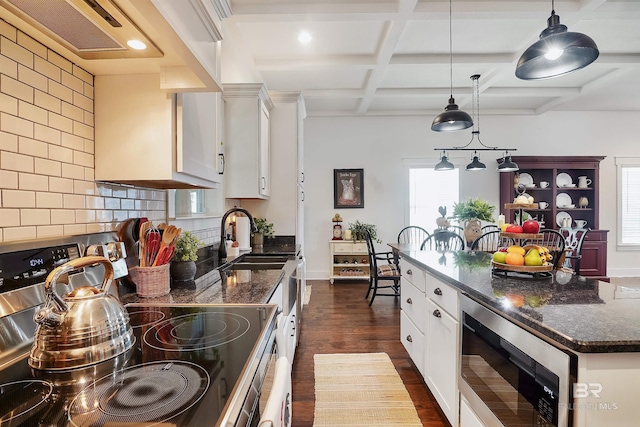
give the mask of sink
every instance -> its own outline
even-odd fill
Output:
[[[279,270],[283,268],[285,263],[289,258],[289,255],[272,255],[258,254],[252,255],[246,254],[238,261],[233,263],[223,270]]]
[[[241,263],[265,263],[272,262],[285,263],[290,257],[290,255],[274,254],[254,254],[248,253],[250,254],[244,254],[240,262]]]

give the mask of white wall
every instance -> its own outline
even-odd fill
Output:
[[[333,214],[339,212],[344,220],[343,229],[356,220],[377,224],[380,238],[385,242],[395,242],[398,231],[405,225],[406,180],[402,164],[403,159],[427,158],[437,163],[438,153],[433,148],[465,145],[471,139],[471,130],[451,133],[437,133],[430,130],[432,117],[306,117],[305,122],[305,204],[307,273],[309,278],[328,278],[329,254],[328,242],[331,238]],[[536,116],[482,116],[481,139],[484,145],[518,149],[512,154],[521,156],[530,155],[602,155],[607,157],[601,164],[600,179],[600,229],[609,229],[608,258],[608,276],[640,276],[640,268],[637,264],[637,252],[616,252],[616,173],[614,156],[640,156],[640,146],[635,126],[640,122],[640,113],[580,112],[554,112]],[[333,168],[364,168],[364,209],[333,209]],[[485,171],[469,172],[463,171],[461,182],[463,196],[483,197],[497,206],[499,201],[497,164],[498,152],[483,152],[480,159],[489,167]],[[452,158],[453,163],[462,168],[471,160],[469,152],[457,152],[461,156]],[[386,245],[380,245],[380,250],[386,249]],[[476,140],[472,146],[479,146]],[[614,129],[604,127],[614,125]]]

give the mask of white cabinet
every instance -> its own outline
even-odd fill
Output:
[[[95,179],[152,188],[217,188],[221,178],[216,168],[216,132],[217,120],[215,93],[168,94],[159,89],[159,75],[123,75],[95,76]]]
[[[467,402],[463,397],[460,402],[460,427],[485,427],[484,423],[483,423],[471,408]]]
[[[426,304],[426,299],[424,293],[424,281],[421,274],[422,270],[409,263],[405,260],[401,258],[401,301],[400,336],[403,345],[421,374],[425,376],[424,358],[426,337],[425,336],[426,324],[425,320]]]
[[[331,265],[329,271],[329,280],[332,285],[335,279],[362,279],[369,280],[370,276],[368,258],[368,251],[365,241],[337,240],[332,240],[330,243],[330,255]]]
[[[270,169],[270,114],[273,104],[264,85],[260,84],[225,84],[223,97],[225,101],[225,110],[224,114],[226,166],[225,179],[225,198],[249,198],[268,199],[270,195],[271,182]]]

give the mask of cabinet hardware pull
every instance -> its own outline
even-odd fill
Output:
[[[261,177],[262,183],[262,188],[263,190],[266,189],[266,179],[265,177]]]
[[[434,294],[441,296],[442,296],[442,292],[440,288],[435,288],[434,290]]]
[[[406,338],[406,339],[408,342],[412,342],[413,341],[411,335],[408,335]]]
[[[305,195],[304,191],[302,192],[301,193],[301,201],[303,201],[304,203],[305,199]]]
[[[409,304],[412,304],[412,299],[411,298],[407,298],[406,302]]]
[[[408,275],[412,275],[412,270],[410,269],[408,269],[407,272]]]
[[[437,310],[434,310],[433,315],[434,317],[441,318],[441,314],[439,310],[435,309]]]
[[[304,172],[301,172],[301,182],[304,182]]]

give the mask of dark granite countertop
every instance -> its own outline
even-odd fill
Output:
[[[508,319],[525,326],[541,335],[577,352],[590,353],[640,352],[640,289],[628,288],[559,271],[546,278],[535,279],[528,277],[493,277],[490,264],[492,254],[470,251],[451,252],[443,254],[433,251],[402,251],[402,255],[454,287]]]

